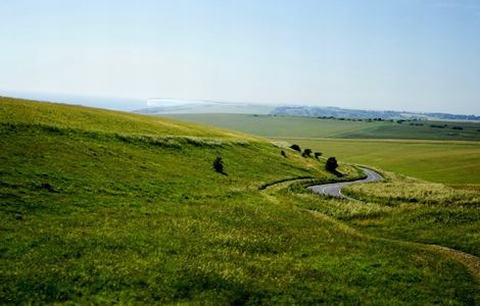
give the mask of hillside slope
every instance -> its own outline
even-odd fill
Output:
[[[281,148],[259,138],[222,130],[181,123],[171,120],[79,107],[1,98],[0,103],[0,219],[0,304],[42,303],[152,303],[267,304],[371,303],[423,304],[443,302],[450,304],[472,304],[477,289],[465,267],[452,259],[427,251],[360,236],[334,220],[307,212],[296,205],[306,196],[288,189],[277,192],[258,190],[263,185],[288,178],[313,177],[320,182],[339,179],[324,171],[324,160],[306,159],[288,148],[286,158],[280,154]],[[216,156],[223,157],[226,175],[216,173],[211,166]],[[348,178],[359,176],[358,172],[347,164],[339,169]]]

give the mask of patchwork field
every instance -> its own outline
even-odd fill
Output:
[[[259,137],[167,119],[72,106],[0,98],[0,304],[167,304],[264,305],[373,304],[423,305],[430,304],[471,305],[480,301],[479,289],[480,271],[475,266],[480,260],[480,220],[478,191],[461,190],[382,172],[387,181],[372,184],[353,186],[346,192],[366,202],[350,201],[321,197],[304,189],[309,184],[359,178],[363,175],[354,167],[340,160],[341,177],[325,171],[325,158],[303,157],[300,153]],[[213,162],[218,156],[223,159],[224,173],[215,172]]]

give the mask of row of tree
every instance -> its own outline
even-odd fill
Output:
[[[321,152],[314,152],[308,148],[302,151],[299,145],[293,144],[290,148],[296,151],[301,153],[303,157],[307,158],[308,157],[312,157],[312,153],[317,160],[322,154]],[[213,163],[213,168],[216,172],[221,174],[226,175],[226,173],[224,169],[224,165],[223,160],[221,156],[217,156]],[[326,164],[326,170],[331,172],[336,173],[336,169],[338,168],[338,163],[335,157],[328,157]],[[281,154],[283,157],[287,157],[286,151],[281,150]]]
[[[301,147],[296,144],[294,144],[290,146],[291,149],[301,153],[303,157],[312,157],[312,152],[317,160],[322,154],[321,152],[313,152],[311,149],[307,148],[302,151]],[[332,172],[336,173],[336,169],[338,168],[338,163],[335,157],[330,157],[327,159],[326,166],[326,170]],[[281,155],[286,156],[285,152],[283,150]]]

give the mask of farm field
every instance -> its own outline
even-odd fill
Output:
[[[325,158],[303,157],[300,153],[260,137],[168,119],[73,106],[0,98],[0,304],[218,304],[249,305],[386,304],[413,305],[437,304],[470,305],[480,301],[478,258],[480,254],[480,199],[476,190],[459,190],[443,185],[402,177],[379,169],[387,181],[351,187],[347,192],[366,203],[323,197],[307,191],[306,185],[363,177],[358,169],[340,159],[339,177],[325,170]],[[219,156],[223,161],[223,174],[214,170],[212,163]]]
[[[227,127],[238,130],[268,137],[276,141],[284,141],[288,143],[297,143],[303,148],[309,148],[321,152],[326,156],[335,156],[344,161],[374,166],[387,170],[436,182],[459,185],[480,184],[480,142],[475,140],[470,141],[446,140],[452,137],[441,133],[447,130],[425,127],[433,123],[425,123],[426,126],[420,127],[388,122],[365,122],[293,117],[283,117],[240,115],[193,114],[189,115],[174,116],[189,121],[208,123],[215,126]],[[465,124],[465,130],[469,129],[474,132],[479,123],[450,123],[450,125]],[[381,139],[389,136],[393,139]],[[427,139],[411,139],[417,137]],[[344,139],[351,136],[353,139]],[[409,134],[411,128],[414,132]],[[398,139],[404,137],[410,139]]]
[[[303,147],[322,152],[326,156],[335,156],[341,160],[353,163],[369,165],[390,171],[435,182],[458,185],[480,185],[480,142],[435,141],[389,140],[370,140],[318,139],[303,139],[289,138],[284,140],[290,143],[296,143]]]
[[[231,114],[176,114],[167,116],[171,117],[235,130],[267,137],[281,137],[285,138],[294,137],[321,138],[374,139],[415,139],[438,140],[480,140],[480,122],[421,121],[408,121],[401,123],[386,121],[357,121],[333,119],[321,119],[317,118],[261,115]]]

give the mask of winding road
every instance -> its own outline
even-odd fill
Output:
[[[471,254],[443,246],[412,241],[406,241],[372,236],[366,235],[352,228],[348,225],[325,214],[312,210],[301,208],[306,211],[323,220],[328,219],[329,221],[338,225],[346,231],[371,239],[380,240],[391,243],[414,247],[444,255],[463,264],[468,270],[477,284],[480,284],[480,258]],[[341,189],[345,186],[353,184],[380,181],[384,179],[379,173],[367,168],[361,168],[367,176],[366,178],[353,181],[314,185],[307,188],[318,194],[353,200],[358,201],[342,194]],[[308,182],[312,178],[297,178],[284,180],[280,182],[267,185],[262,188],[262,190],[281,187],[291,183],[303,181]],[[475,297],[477,305],[480,305],[480,297]],[[265,195],[270,197],[270,201],[274,197],[265,193]]]
[[[337,224],[341,224],[346,229],[359,235],[374,239],[407,246],[412,246],[442,254],[459,262],[465,266],[472,276],[473,280],[478,284],[480,284],[480,258],[474,255],[464,252],[439,245],[422,243],[413,241],[407,241],[371,236],[366,236],[349,227],[348,225],[341,223],[338,220],[330,219]],[[323,195],[333,196],[334,197],[355,200],[346,196],[341,193],[341,189],[345,186],[358,183],[374,182],[383,180],[383,177],[378,173],[370,169],[365,168],[361,168],[367,176],[366,178],[354,181],[315,185],[307,188],[314,192]],[[315,215],[320,216],[323,218],[330,218],[315,211],[306,210]],[[476,303],[480,304],[480,298],[476,296]]]
[[[316,193],[324,195],[331,196],[339,198],[349,198],[341,193],[342,188],[348,185],[360,183],[374,182],[383,180],[383,177],[378,173],[370,169],[365,168],[361,168],[367,176],[366,178],[353,181],[324,184],[316,185],[308,187],[308,189]]]

